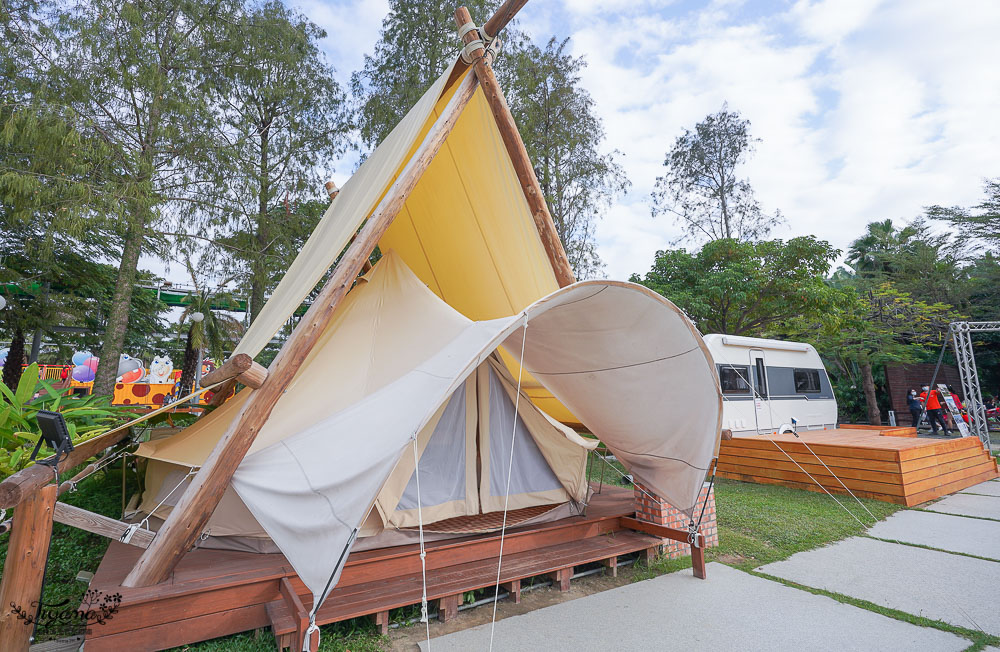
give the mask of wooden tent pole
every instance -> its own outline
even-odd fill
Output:
[[[340,190],[333,181],[329,181],[325,183],[325,188],[329,195],[331,202],[339,195]],[[372,269],[372,265],[370,261],[370,252],[368,257],[364,262],[361,271],[362,276]],[[351,243],[357,235],[351,237]]]
[[[400,175],[390,188],[335,268],[318,296],[270,366],[268,375],[262,386],[253,392],[193,479],[155,538],[123,582],[126,587],[150,586],[166,579],[182,556],[192,547],[203,531],[235,472],[276,403],[334,315],[341,301],[351,288],[368,255],[399,212],[426,169],[443,144],[477,87],[476,75],[468,74]]]
[[[575,283],[575,278],[523,141],[502,91],[491,68],[484,57],[485,49],[480,47],[470,52],[473,63],[473,68],[487,99],[499,131],[520,183],[534,220],[538,232],[560,288]],[[484,28],[492,37],[509,21],[526,0],[508,0],[486,24]],[[458,8],[455,13],[455,23],[460,27],[473,21],[469,12],[465,6]],[[473,30],[462,36],[466,45],[478,38]]]
[[[492,39],[511,21],[519,10],[526,4],[528,0],[507,0],[483,26],[482,31],[486,33],[485,35]]]
[[[54,508],[57,500],[57,487],[53,483],[29,495],[18,505],[13,518],[13,526],[8,546],[8,551],[0,584],[0,651],[20,651],[28,649],[34,628],[34,620],[39,607],[49,542],[52,534]],[[45,467],[51,476],[53,470]]]

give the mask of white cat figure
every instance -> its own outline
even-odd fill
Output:
[[[155,356],[150,364],[148,382],[162,384],[173,382],[170,377],[174,368],[172,361],[169,356],[159,357],[161,356]]]

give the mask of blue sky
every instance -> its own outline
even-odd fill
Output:
[[[551,36],[570,37],[572,52],[588,61],[581,82],[594,98],[607,133],[606,148],[620,150],[632,190],[613,205],[597,228],[598,248],[612,279],[649,269],[655,250],[665,247],[681,233],[669,217],[651,218],[649,196],[666,151],[681,132],[726,103],[752,121],[752,133],[762,140],[745,170],[765,211],[781,210],[789,222],[773,234],[783,238],[812,233],[843,250],[871,220],[914,218],[929,204],[970,205],[979,202],[983,177],[1000,176],[1000,37],[1000,2],[992,0],[807,1],[751,1],[531,0],[519,14],[520,26],[541,43]],[[386,0],[286,0],[327,31],[323,46],[343,86],[373,46],[388,6]],[[354,167],[354,157],[339,162],[330,176],[341,184]]]

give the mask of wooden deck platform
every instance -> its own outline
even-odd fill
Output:
[[[814,491],[822,491],[805,471],[832,493],[847,494],[833,473],[856,495],[909,506],[913,506],[1000,476],[996,461],[975,437],[944,439],[920,438],[912,428],[878,429],[870,427],[852,427],[830,430],[799,432],[799,439],[792,435],[744,435],[722,442],[718,463],[718,476],[726,478],[768,484],[777,484]]]
[[[149,588],[125,589],[119,585],[141,553],[139,548],[112,542],[89,588],[109,595],[122,594],[120,609],[105,624],[92,626],[87,635],[86,651],[159,650],[270,625],[281,645],[301,649],[299,638],[313,600],[282,554],[259,554],[213,550],[195,550],[184,557],[168,581]],[[574,566],[600,561],[614,570],[619,556],[640,551],[653,551],[661,544],[661,539],[624,528],[620,519],[634,514],[632,491],[605,485],[600,495],[595,495],[585,515],[542,524],[511,529],[506,533],[501,581],[516,601],[520,599],[520,579],[547,574],[561,590],[568,590]],[[370,614],[382,628],[387,628],[389,609],[420,603],[422,584],[418,545],[408,545],[351,553],[338,585],[319,610],[317,623],[325,624]],[[464,592],[495,585],[500,533],[495,532],[427,543],[428,597],[438,602],[439,619],[454,617]]]

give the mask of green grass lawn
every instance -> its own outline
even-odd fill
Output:
[[[827,494],[806,491],[774,485],[762,485],[721,479],[716,481],[716,493],[720,546],[711,552],[711,557],[740,569],[749,570],[761,565],[784,559],[798,552],[864,533],[866,529]],[[902,508],[898,505],[862,498],[864,505],[880,520]],[[871,517],[852,497],[838,495],[837,500],[868,526],[875,524]]]

